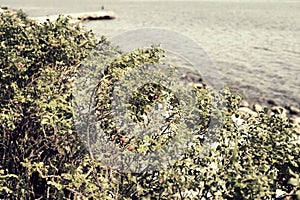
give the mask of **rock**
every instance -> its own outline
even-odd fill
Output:
[[[201,83],[192,83],[191,85],[196,88],[201,89],[205,88],[205,86]]]
[[[298,109],[298,108],[294,106],[290,106],[289,108],[288,106],[289,113],[292,115],[300,115],[300,109]]]
[[[255,116],[258,116],[258,113],[255,112],[249,108],[245,107],[240,107],[237,111],[240,113],[247,115],[253,116],[257,117]]]
[[[262,112],[263,111],[263,107],[259,104],[257,103],[256,102],[253,106],[254,111],[258,112]]]
[[[11,12],[9,13],[16,14],[17,12],[17,10],[9,8],[8,6],[0,6],[0,13]]]
[[[0,6],[0,12],[4,12],[5,11],[10,9],[6,6]]]
[[[86,20],[99,20],[114,19],[116,18],[115,14],[111,11],[100,11],[96,12],[89,12],[85,13],[71,14],[69,15],[73,18],[76,18],[83,21]]]
[[[294,115],[290,117],[290,121],[294,124],[298,126],[300,126],[300,117]]]
[[[247,101],[243,100],[240,102],[240,106],[243,107],[249,107],[249,103]]]
[[[287,110],[284,108],[280,106],[273,106],[271,109],[271,111],[275,114],[276,114],[280,116],[280,118],[285,119],[287,119]]]
[[[268,100],[267,102],[268,104],[273,106],[277,106],[277,103],[273,100]]]
[[[197,83],[203,83],[203,81],[201,75],[196,71],[189,68],[183,67],[182,67],[178,68],[179,75],[180,74],[182,74],[181,80],[182,79],[188,82]]]
[[[300,135],[300,127],[296,127],[295,129],[296,133]],[[300,139],[299,138],[299,140],[300,140]]]

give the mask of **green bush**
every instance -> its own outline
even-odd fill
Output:
[[[103,39],[97,42],[91,32],[82,31],[79,27],[70,25],[67,19],[60,17],[54,22],[48,21],[40,25],[29,19],[21,12],[16,15],[6,12],[1,14],[0,25],[0,138],[0,198],[9,199],[158,199],[274,199],[279,190],[287,198],[299,198],[300,150],[299,137],[288,122],[275,115],[269,116],[267,110],[255,116],[246,115],[237,111],[241,96],[232,94],[226,87],[219,94],[208,88],[193,88],[196,99],[195,115],[190,114],[187,120],[192,122],[199,130],[193,134],[203,136],[194,138],[193,145],[186,149],[183,157],[167,167],[156,171],[146,171],[142,173],[123,172],[106,166],[89,152],[85,145],[85,140],[77,134],[73,114],[72,99],[74,78],[78,70],[93,70],[96,74],[101,73],[97,64],[89,63],[91,68],[79,64],[90,55],[98,58],[97,63],[108,64],[107,70],[100,77],[99,83],[96,87],[95,110],[98,121],[109,137],[120,148],[127,148],[132,144],[137,152],[152,151],[168,143],[173,136],[189,129],[178,126],[178,119],[188,113],[177,108],[178,100],[168,88],[153,84],[132,93],[131,102],[128,108],[131,112],[130,117],[142,126],[145,122],[141,115],[149,115],[146,107],[152,106],[155,101],[164,102],[172,106],[175,116],[168,123],[174,127],[170,137],[137,139],[117,130],[110,110],[113,87],[127,70],[149,64],[159,64],[163,51],[155,47],[123,54]],[[207,135],[208,130],[213,132],[217,140],[215,147],[210,148],[202,141]],[[220,126],[210,129],[209,125],[211,120],[219,121]],[[125,144],[120,141],[124,135],[132,140]],[[143,149],[148,139],[153,141]],[[153,94],[159,95],[160,99],[154,98]]]
[[[241,100],[241,96],[231,94],[230,90],[225,87],[219,96],[209,89],[194,89],[198,101],[196,108],[201,115],[196,126],[200,128],[196,135],[208,133],[209,120],[218,119],[220,125],[212,130],[217,138],[218,144],[216,148],[212,148],[205,152],[203,149],[207,148],[201,139],[197,138],[193,141],[194,145],[187,149],[184,158],[176,162],[168,168],[153,172],[148,171],[131,177],[131,188],[136,186],[136,190],[125,193],[130,199],[134,193],[136,198],[183,199],[189,198],[202,199],[274,199],[279,191],[285,192],[286,196],[293,196],[297,186],[296,178],[291,179],[295,188],[289,183],[289,179],[299,173],[299,137],[290,124],[278,115],[269,115],[267,109],[255,116],[248,115],[238,111],[238,106]],[[148,51],[139,50],[128,54],[113,62],[100,81],[97,98],[96,112],[103,127],[114,142],[122,147],[134,146],[137,153],[144,153],[141,147],[148,143],[147,140],[142,141],[126,132],[119,132],[114,123],[111,108],[112,89],[115,83],[121,79],[126,70],[137,67],[149,61],[140,59],[147,58]],[[133,114],[129,116],[138,123],[145,123],[141,116],[148,113],[143,108],[154,103],[151,94],[159,94],[168,90],[153,85],[146,90],[137,90],[134,99],[138,99],[138,103],[128,105]],[[163,142],[154,137],[150,141],[156,140],[146,151],[154,151],[153,146],[162,145]],[[156,58],[161,52],[154,48],[151,57],[154,64],[158,62]],[[120,139],[125,136],[130,140],[124,144]],[[172,105],[176,104],[173,98],[169,98]],[[175,129],[175,132],[188,130]],[[178,123],[171,120],[170,123]],[[169,95],[163,97],[168,99]]]
[[[0,39],[1,43],[0,50],[1,57],[0,64],[0,102],[1,162],[1,179],[0,188],[5,191],[4,198],[18,199],[39,198],[39,197],[56,198],[60,196],[69,196],[71,192],[58,190],[56,185],[50,183],[60,181],[67,183],[62,177],[62,173],[68,173],[69,169],[64,165],[78,166],[82,159],[85,151],[75,133],[72,118],[72,107],[71,100],[72,78],[76,72],[81,60],[87,56],[95,45],[95,40],[90,32],[83,32],[77,27],[71,27],[67,20],[61,17],[54,23],[48,21],[40,25],[28,19],[24,15],[16,16],[7,12],[1,14],[0,27]]]

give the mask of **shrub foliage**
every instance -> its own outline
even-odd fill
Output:
[[[78,26],[69,25],[67,18],[60,17],[54,22],[48,21],[40,25],[29,19],[22,12],[16,15],[6,12],[1,14],[0,23],[0,142],[0,198],[9,199],[155,199],[274,199],[279,193],[288,198],[300,198],[299,166],[300,162],[299,153],[300,149],[299,137],[288,122],[276,115],[269,116],[267,109],[253,116],[238,112],[238,106],[241,99],[239,95],[232,94],[228,88],[224,88],[219,96],[209,88],[193,88],[197,101],[197,112],[202,117],[191,115],[190,119],[197,122],[198,131],[193,134],[203,136],[196,137],[191,146],[186,149],[183,157],[167,167],[156,171],[146,171],[138,174],[116,170],[102,164],[100,160],[93,157],[82,142],[77,134],[73,119],[72,96],[72,82],[76,73],[80,67],[80,62],[93,51],[93,55],[99,57],[99,62],[110,62],[105,73],[101,75],[97,89],[95,112],[102,127],[119,148],[126,148],[134,144],[138,152],[142,152],[141,147],[145,141],[139,141],[133,137],[131,143],[121,144],[122,136],[127,133],[121,133],[116,129],[110,112],[112,87],[125,70],[145,64],[159,63],[163,51],[154,47],[146,50],[139,50],[125,54],[110,46],[105,39],[96,42],[92,33],[81,30]],[[164,101],[175,108],[178,102],[169,89],[153,85],[149,85],[133,94],[130,102],[131,118],[143,126],[144,121],[141,116],[147,114],[146,107],[157,101]],[[207,148],[203,142],[209,128],[209,123],[212,119],[219,120],[222,125],[211,130],[218,137],[214,148]],[[167,136],[162,140],[147,138],[152,141],[145,151],[152,151],[151,145],[158,148],[169,140]],[[173,130],[174,134],[179,131],[187,131],[179,128]],[[174,117],[170,123],[176,125],[177,121]],[[180,110],[175,110],[180,119]],[[163,98],[159,100],[153,94]]]

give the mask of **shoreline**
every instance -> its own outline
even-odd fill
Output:
[[[273,99],[268,100],[264,103],[253,101],[246,100],[246,98],[238,92],[237,92],[233,90],[229,87],[229,89],[234,93],[232,94],[237,94],[241,96],[242,98],[241,103],[240,101],[239,107],[236,111],[236,113],[241,113],[249,116],[253,116],[255,117],[257,116],[266,109],[267,109],[269,117],[275,114],[279,115],[279,117],[285,121],[289,121],[298,135],[300,136],[300,108],[297,107],[293,105],[282,105],[275,102],[277,101],[271,100]],[[190,83],[192,85],[199,88],[206,88],[206,83],[201,80],[201,78],[196,81],[195,82],[195,77],[191,77],[187,74],[184,75],[186,81]],[[194,80],[191,81],[191,79],[194,79]],[[235,118],[234,115],[233,118]]]
[[[241,95],[245,100],[241,100],[239,111],[252,115],[256,115],[260,112],[264,110],[264,108],[268,108],[270,115],[275,114],[279,114],[285,120],[289,120],[295,127],[296,132],[300,135],[300,108],[294,105],[282,105],[271,99],[267,100],[264,102],[249,100]],[[88,12],[82,13],[64,14],[67,15],[71,15],[73,21],[76,22],[81,23],[87,20],[92,20],[115,19],[115,14],[111,11],[100,11],[98,12]],[[198,75],[195,76],[187,71],[185,71],[183,79],[188,82],[195,85],[199,85],[201,87],[205,86],[205,84]],[[45,22],[48,18],[51,21],[56,19],[60,15],[50,15],[52,16],[30,17],[29,18],[34,20],[39,23]],[[7,11],[11,12],[12,14],[16,14],[20,10],[10,8],[6,6],[0,6],[0,13]],[[234,93],[241,94],[241,92],[235,90],[239,90],[239,87],[234,87],[234,90],[229,86],[230,90]]]
[[[300,109],[295,106],[282,106],[271,100],[267,101],[268,105],[264,105],[254,102],[249,102],[245,100],[241,100],[240,106],[238,110],[239,111],[243,113],[251,115],[256,116],[266,108],[268,109],[268,114],[271,116],[275,114],[277,114],[284,120],[286,120],[290,122],[293,126],[298,135],[300,135]]]
[[[268,99],[273,99],[279,104],[285,106],[293,105],[300,108],[300,99],[298,87],[300,83],[294,75],[299,73],[298,46],[295,42],[298,29],[296,21],[299,12],[295,12],[296,8],[281,4],[275,5],[267,3],[251,3],[251,10],[248,3],[223,3],[197,2],[187,3],[175,1],[171,3],[157,2],[153,3],[129,2],[122,2],[106,1],[96,4],[92,1],[71,3],[67,2],[43,2],[39,4],[33,1],[24,3],[19,0],[11,2],[5,0],[1,5],[7,5],[12,8],[22,8],[31,17],[64,13],[89,12],[99,10],[103,4],[107,10],[113,10],[119,15],[115,21],[89,21],[83,24],[88,30],[92,30],[97,37],[104,35],[109,39],[126,31],[141,27],[162,27],[183,33],[205,48],[210,57],[220,68],[220,72],[224,78],[227,86],[239,88],[238,94],[244,94],[249,102],[257,102],[265,105]],[[214,10],[219,10],[216,14]],[[157,13],[161,13],[161,18]]]
[[[102,10],[95,12],[91,12],[73,13],[67,13],[63,15],[71,17],[71,22],[74,23],[80,23],[86,21],[105,20],[112,20],[116,18],[116,16],[114,12],[112,11],[106,11]],[[56,20],[59,16],[60,15],[48,15],[46,16],[36,17],[32,17],[30,18],[40,23],[42,23],[47,21],[48,18],[51,22],[52,21]]]
[[[70,18],[70,22],[73,23],[80,23],[88,21],[103,20],[112,20],[116,18],[116,14],[112,11],[100,10],[99,11],[91,12],[84,12],[70,13],[66,13],[62,14],[64,16],[69,16]],[[43,23],[47,21],[47,20],[54,21],[58,18],[61,14],[56,14],[58,15],[47,15],[35,17],[28,17],[33,20],[34,20],[38,23]],[[12,13],[15,14],[21,11],[23,12],[20,8],[20,10],[10,8],[7,6],[1,6],[0,4],[0,13],[7,11]]]

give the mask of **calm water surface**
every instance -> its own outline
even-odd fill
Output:
[[[4,0],[0,5],[8,5],[14,8],[21,8],[31,16],[37,16],[64,13],[95,11],[99,10],[103,4],[106,10],[116,11],[117,19],[110,21],[96,21],[84,23],[87,28],[93,30],[97,36],[105,35],[109,38],[129,30],[145,27],[160,27],[180,32],[197,42],[207,53],[210,58],[220,71],[222,80],[228,85],[238,90],[245,95],[248,100],[263,103],[272,98],[279,104],[300,106],[300,1],[201,1],[126,1],[118,0],[104,1],[98,0],[76,1],[66,0],[60,1],[8,0]]]

